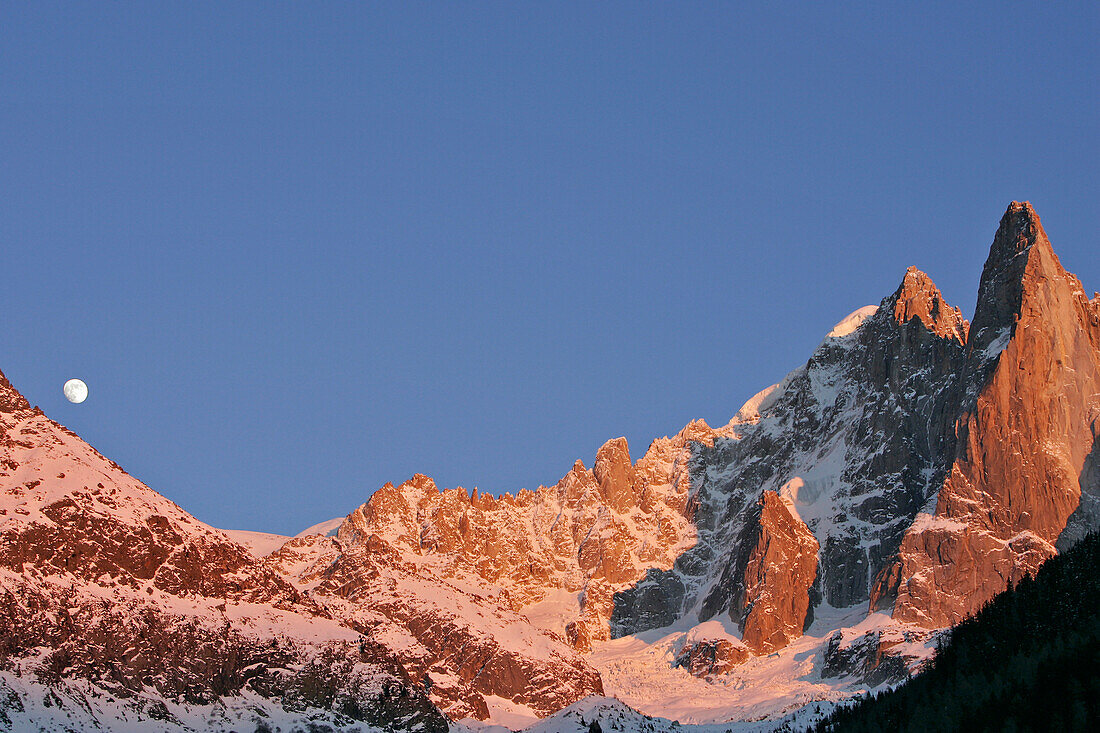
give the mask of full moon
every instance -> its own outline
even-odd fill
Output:
[[[63,390],[64,395],[69,402],[76,404],[84,402],[88,395],[88,387],[82,380],[73,378],[64,383]]]

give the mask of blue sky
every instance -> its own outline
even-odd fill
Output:
[[[441,483],[497,492],[552,483],[609,438],[626,434],[635,455],[695,417],[724,424],[744,400],[800,364],[836,320],[894,291],[909,264],[923,268],[968,315],[996,223],[1011,199],[1031,199],[1064,263],[1092,291],[1100,288],[1097,236],[1100,6],[1094,3],[1037,4],[771,4],[281,3],[4,4],[0,6],[0,229],[4,282],[0,368],[35,403],[150,485],[213,525],[291,533],[356,507],[378,486],[423,471]],[[86,379],[92,396],[80,407],[64,403],[60,385],[72,375]]]

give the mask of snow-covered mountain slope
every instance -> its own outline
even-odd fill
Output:
[[[567,731],[587,715],[657,731],[683,724],[756,731],[811,717],[840,700],[902,679],[933,652],[936,634],[1100,522],[1100,296],[1087,300],[1079,282],[1061,268],[1030,205],[1012,203],[1001,222],[983,274],[973,328],[948,304],[927,275],[911,267],[893,294],[842,319],[801,367],[753,397],[720,429],[695,420],[673,437],[657,439],[636,462],[623,438],[607,441],[588,468],[579,460],[556,485],[495,497],[458,488],[441,490],[425,475],[379,489],[345,518],[322,523],[294,538],[210,529],[135,480],[28,405],[5,381],[0,386],[0,608],[14,631],[0,644],[0,669],[24,674],[5,699],[25,699],[32,684],[58,690],[59,700],[88,683],[127,700],[126,717],[158,698],[180,728],[217,709],[228,720],[284,715],[434,729],[444,724],[431,702],[453,720]],[[385,690],[396,691],[402,715],[378,717],[394,699]],[[100,702],[81,708],[105,716]]]
[[[304,537],[316,534],[327,536],[331,536],[335,534],[344,521],[344,517],[341,516],[324,521],[310,527],[295,535],[295,537]]]
[[[490,699],[496,696],[545,716],[589,694],[603,693],[599,675],[562,638],[539,629],[515,610],[505,594],[481,584],[477,577],[458,573],[445,578],[428,567],[401,556],[394,548],[376,540],[347,546],[338,539],[315,536],[293,540],[268,559],[269,565],[298,580],[304,590],[324,604],[327,611],[390,652],[400,661],[406,671],[452,719],[467,717],[490,718]]]
[[[220,530],[234,541],[246,547],[255,555],[259,557],[266,557],[280,548],[291,538],[283,535],[247,530],[224,530]]]
[[[744,722],[737,724],[684,724],[665,718],[645,715],[616,699],[593,696],[570,706],[549,717],[523,729],[523,733],[561,733],[574,731],[585,733],[591,729],[593,723],[598,723],[602,731],[621,731],[633,733],[763,733],[774,730],[776,724],[772,721],[758,722]]]
[[[34,409],[0,374],[0,630],[0,668],[8,673],[3,705],[8,721],[37,719],[50,708],[50,724],[69,730],[116,729],[122,721],[186,731],[193,714],[223,710],[225,700],[236,700],[235,718],[262,721],[280,709],[291,718],[385,725],[394,729],[445,731],[447,723],[391,655],[330,615],[226,534],[200,522],[123,471],[73,434]],[[44,686],[53,691],[42,704],[36,691]]]

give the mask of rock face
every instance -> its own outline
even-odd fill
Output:
[[[851,637],[842,630],[838,630],[829,637],[823,656],[821,675],[826,678],[856,676],[865,684],[874,687],[887,683],[901,682],[909,676],[911,663],[918,660],[904,653],[904,647],[926,641],[928,634],[910,630],[875,630]]]
[[[757,654],[766,654],[786,646],[793,640],[801,636],[808,621],[811,588],[816,580],[819,544],[804,523],[794,515],[777,494],[766,492],[760,502],[760,515],[756,522],[757,538],[748,556],[740,597],[735,602],[741,616],[741,625],[744,643]]]
[[[632,463],[626,438],[618,438],[609,441],[602,446],[597,453],[593,469],[593,474],[600,488],[604,501],[616,513],[624,513],[637,504],[640,493],[636,485],[637,475]]]
[[[957,307],[951,307],[943,300],[942,295],[929,277],[912,265],[908,270],[899,289],[892,298],[893,306],[893,319],[900,324],[907,324],[916,317],[928,330],[938,337],[950,339],[964,344],[968,338],[969,325]]]
[[[588,695],[603,693],[600,675],[561,638],[531,626],[527,618],[515,612],[507,595],[480,585],[475,577],[459,574],[444,580],[430,569],[404,560],[400,552],[374,534],[363,541],[345,545],[339,538],[309,537],[291,541],[267,559],[270,566],[296,579],[333,615],[397,657],[411,680],[428,691],[430,699],[452,719],[489,717],[488,695],[506,699],[546,716]]]
[[[1056,551],[1055,546],[1081,502],[1082,486],[1093,483],[1091,463],[1100,419],[1100,323],[1079,281],[1062,268],[1031,205],[1014,202],[1003,218],[984,269],[964,377],[966,389],[955,426],[958,439],[954,458],[930,516],[922,515],[907,532],[896,562],[882,574],[874,602],[876,606],[896,595],[894,617],[932,627],[950,626],[975,611],[996,593],[1033,571]]]
[[[747,648],[730,640],[721,639],[719,640],[705,640],[686,645],[675,661],[676,666],[685,667],[693,676],[702,677],[726,674],[750,658],[751,654]]]

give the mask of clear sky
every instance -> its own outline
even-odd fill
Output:
[[[441,483],[497,492],[551,483],[613,436],[627,435],[635,455],[695,417],[724,424],[744,400],[802,362],[836,320],[894,291],[910,264],[921,267],[970,316],[981,268],[999,218],[1012,198],[1033,201],[1065,266],[1081,276],[1089,293],[1100,288],[1097,212],[1100,160],[1100,4],[832,3],[323,3],[6,3],[0,4],[0,245],[3,279],[0,367],[33,402],[154,488],[214,525],[290,533],[353,509],[381,484],[425,472]],[[79,407],[64,402],[60,385],[72,375],[87,380],[92,396]]]

